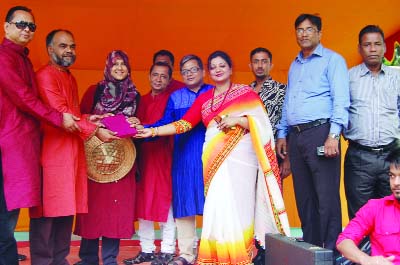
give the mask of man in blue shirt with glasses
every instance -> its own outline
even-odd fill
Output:
[[[283,160],[290,151],[290,160],[293,177],[297,208],[302,226],[304,240],[309,243],[334,250],[337,237],[342,228],[341,221],[341,209],[339,189],[340,177],[340,135],[343,128],[347,127],[349,102],[349,82],[346,62],[340,55],[320,45],[322,23],[319,16],[308,14],[302,14],[295,20],[295,33],[298,44],[301,50],[291,65],[288,77],[288,86],[283,109],[281,122],[277,125],[278,130],[277,151]]]

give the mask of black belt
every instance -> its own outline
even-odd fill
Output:
[[[377,153],[381,153],[386,152],[391,150],[396,146],[397,142],[397,140],[394,140],[390,143],[386,145],[384,145],[373,147],[362,145],[354,141],[350,140],[349,141],[349,145],[354,148],[359,149],[370,152]]]
[[[311,122],[299,124],[291,126],[290,125],[290,130],[292,130],[298,133],[299,133],[303,131],[311,128],[316,127],[318,126],[329,122],[329,119],[319,119]]]

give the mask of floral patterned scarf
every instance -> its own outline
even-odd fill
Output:
[[[134,116],[137,108],[137,101],[138,93],[135,86],[132,81],[131,76],[131,70],[128,57],[122,50],[114,50],[107,56],[105,69],[104,70],[104,79],[98,83],[95,94],[95,98],[93,110],[93,114],[102,114],[106,113],[123,114],[128,117]],[[122,59],[124,62],[128,70],[128,76],[122,80],[117,80],[111,76],[111,70],[114,64],[117,59]]]

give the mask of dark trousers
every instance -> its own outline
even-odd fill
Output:
[[[79,252],[79,256],[82,262],[82,265],[99,265],[99,258],[98,254],[99,248],[99,238],[95,239],[91,239],[81,238],[81,244]],[[120,239],[116,239],[104,237],[101,238],[102,246],[101,250],[102,256],[102,260],[104,265],[117,265],[117,258],[119,251]]]
[[[30,218],[30,224],[29,239],[30,243],[31,265],[70,265],[66,259],[70,251],[71,235],[72,232],[73,216],[65,216],[63,217],[52,217]]]
[[[341,209],[339,189],[340,183],[340,156],[333,158],[327,158],[323,156],[317,156],[317,146],[323,146],[329,133],[330,125],[327,123],[303,131],[299,133],[292,131],[289,136],[289,147],[291,167],[293,178],[297,209],[301,222],[303,233],[303,237],[306,242],[330,249],[334,250],[337,238],[342,229],[341,220]]]
[[[14,236],[14,232],[17,222],[19,214],[19,209],[17,209],[10,211],[7,210],[6,202],[4,193],[3,176],[2,168],[1,163],[1,153],[0,156],[0,265],[17,265],[20,263],[18,262],[17,245],[16,240]]]
[[[344,177],[345,191],[347,200],[349,220],[353,218],[358,210],[370,199],[375,198],[381,198],[391,194],[388,171],[389,171],[389,163],[384,160],[390,152],[390,150],[383,152],[375,153],[357,148],[351,145],[349,145],[345,158],[344,167]]]

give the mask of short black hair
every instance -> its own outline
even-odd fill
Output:
[[[150,71],[149,73],[151,74],[155,66],[163,66],[168,67],[168,71],[169,79],[173,78],[172,77],[172,69],[170,65],[168,63],[164,62],[157,62],[155,63],[151,66]]]
[[[14,13],[17,11],[24,11],[29,13],[34,17],[31,9],[25,6],[15,6],[11,8],[10,8],[7,13],[5,18],[5,22],[11,22],[14,16]]]
[[[182,71],[182,68],[185,63],[191,60],[195,60],[197,63],[200,69],[202,70],[204,69],[202,61],[197,55],[191,54],[187,54],[189,55],[186,55],[181,59],[180,64],[180,71]]]
[[[262,52],[268,53],[267,54],[270,60],[271,63],[272,61],[272,53],[267,49],[263,47],[259,47],[254,49],[250,52],[250,62],[252,58],[255,54]]]
[[[65,32],[72,36],[74,38],[73,34],[69,30],[61,29],[56,29],[54,30],[53,30],[49,33],[48,34],[46,37],[46,47],[49,47],[52,43],[54,37],[56,33],[61,32]]]
[[[295,23],[295,29],[297,29],[297,28],[303,21],[308,20],[315,26],[317,27],[318,31],[321,31],[322,27],[322,22],[321,18],[317,15],[307,14],[301,14],[296,18]]]
[[[400,167],[400,144],[397,140],[395,147],[392,150],[388,155],[385,160],[386,161],[390,163],[390,164],[394,164],[397,168]]]
[[[166,50],[160,50],[154,54],[153,57],[153,65],[155,62],[157,57],[160,56],[168,56],[173,66],[174,64],[174,56],[170,51]]]
[[[361,29],[361,31],[359,33],[358,40],[360,45],[362,41],[362,38],[365,34],[370,33],[379,33],[382,37],[383,40],[385,40],[384,33],[382,29],[377,25],[368,25]]]
[[[211,62],[214,58],[219,57],[226,61],[230,68],[232,68],[232,61],[230,57],[227,53],[223,51],[217,50],[210,54],[207,61],[207,66],[209,70],[210,68]]]

